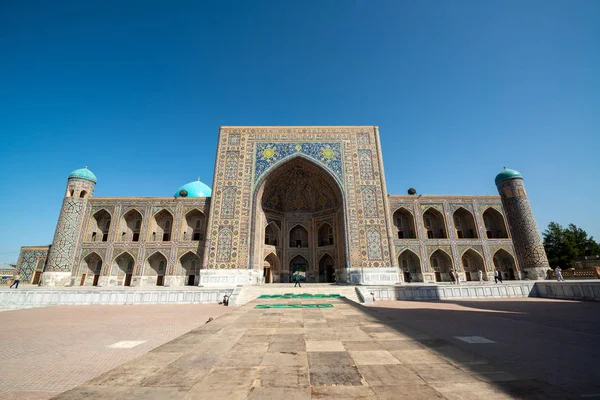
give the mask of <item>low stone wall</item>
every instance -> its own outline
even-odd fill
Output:
[[[115,305],[138,304],[216,304],[222,300],[224,295],[230,296],[235,288],[218,288],[196,289],[191,290],[181,289],[172,290],[168,289],[110,289],[106,288],[90,289],[37,289],[0,290],[0,309],[19,309],[60,305]]]
[[[434,300],[457,299],[490,298],[502,298],[529,297],[534,289],[535,282],[520,281],[516,283],[493,284],[481,285],[414,285],[410,284],[399,286],[366,286],[361,288],[361,293],[367,302],[375,300]]]
[[[600,281],[565,281],[561,282],[553,281],[546,281],[542,282],[537,282],[535,286],[538,297],[559,299],[580,300],[587,300],[600,301]]]

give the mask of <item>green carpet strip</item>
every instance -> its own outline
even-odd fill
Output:
[[[271,308],[275,309],[288,308],[294,308],[298,309],[303,308],[334,308],[333,304],[325,303],[323,304],[259,304],[255,305],[254,309],[267,309]]]
[[[283,294],[273,294],[275,295],[264,294],[258,297],[260,299],[275,299],[279,298],[284,299],[313,299],[328,298],[346,298],[338,294],[308,294],[306,293],[302,294],[287,293]]]

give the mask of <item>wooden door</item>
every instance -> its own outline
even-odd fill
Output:
[[[124,286],[131,286],[132,274],[126,274],[125,279]]]
[[[195,275],[190,275],[189,274],[188,279],[187,285],[190,286],[194,286],[195,284]]]
[[[435,272],[435,278],[436,282],[440,282],[442,281],[441,277],[441,273],[439,272]]]
[[[85,282],[86,276],[88,274],[83,274],[81,278],[80,285],[81,286],[83,286]]]
[[[95,276],[94,274],[93,286],[97,286],[98,284],[99,276],[101,275],[96,274]]]
[[[33,285],[35,285],[39,284],[42,272],[40,271],[35,271],[34,276],[32,282]]]
[[[159,275],[158,277],[157,275],[157,286],[164,286],[164,277],[163,275]]]

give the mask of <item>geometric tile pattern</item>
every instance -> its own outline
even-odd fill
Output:
[[[22,248],[19,257],[17,264],[17,269],[21,276],[21,281],[24,283],[28,283],[32,280],[34,271],[37,269],[40,269],[38,264],[40,260],[45,264],[46,258],[48,254],[48,247],[43,248]]]
[[[84,210],[87,203],[86,199],[68,197],[64,199],[56,229],[55,234],[46,269],[46,271],[69,271],[72,269],[77,242],[82,224]]]
[[[522,179],[512,179],[499,183],[498,189],[503,201],[514,241],[517,254],[522,268],[540,268],[549,269],[549,265],[540,233],[535,220],[532,209],[524,188]]]

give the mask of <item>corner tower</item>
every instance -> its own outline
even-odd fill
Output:
[[[530,279],[544,279],[546,275],[549,265],[539,230],[536,223],[532,209],[525,190],[522,175],[517,171],[505,167],[503,171],[496,176],[495,181],[496,185],[506,212],[514,244],[521,269],[528,274],[525,276]]]
[[[82,226],[84,214],[89,199],[93,193],[98,178],[86,167],[69,173],[67,187],[51,248],[49,253],[47,265],[42,277],[41,286],[66,286],[70,284],[74,260]]]

